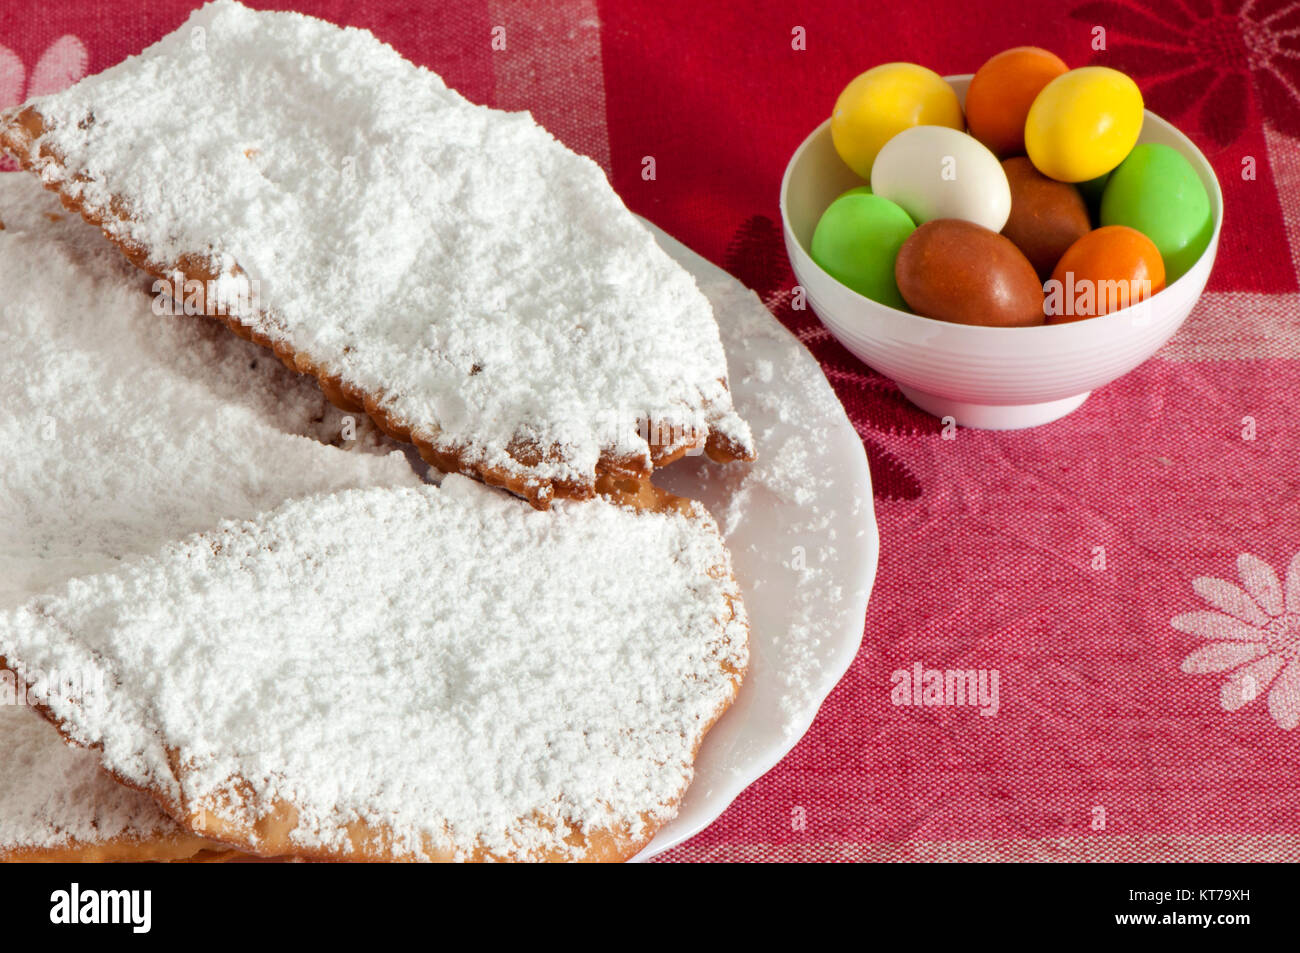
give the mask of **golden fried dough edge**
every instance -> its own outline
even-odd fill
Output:
[[[753,452],[710,429],[705,437],[678,435],[674,440],[650,445],[649,460],[603,451],[597,463],[595,480],[543,480],[503,467],[494,467],[472,459],[475,447],[468,443],[438,447],[429,436],[384,410],[382,394],[367,393],[292,348],[242,324],[237,317],[208,308],[204,300],[202,310],[237,335],[271,350],[288,368],[313,377],[331,403],[348,413],[367,413],[377,427],[393,439],[414,445],[423,460],[442,471],[464,474],[523,497],[537,509],[547,510],[554,499],[591,499],[601,477],[648,478],[655,469],[669,465],[690,452],[702,449],[713,462],[722,463],[753,459]],[[46,143],[34,154],[33,149],[47,128],[44,117],[33,107],[16,107],[0,114],[0,146],[12,154],[24,169],[37,174],[45,188],[56,193],[65,207],[96,227],[136,266],[157,279],[167,279],[179,273],[186,282],[197,281],[206,290],[207,282],[216,278],[203,254],[186,254],[174,263],[156,263],[148,248],[115,235],[110,225],[131,222],[126,202],[116,197],[106,208],[90,205],[70,194],[62,183],[86,179],[84,173],[69,172],[61,155]],[[524,468],[563,458],[558,448],[544,448],[520,438],[507,449],[511,457]],[[52,163],[63,172],[59,182],[46,181],[39,170]],[[644,433],[661,433],[653,421],[639,421]]]

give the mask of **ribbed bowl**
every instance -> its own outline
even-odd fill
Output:
[[[1209,192],[1215,225],[1208,249],[1187,273],[1145,302],[1106,315],[1070,323],[1024,328],[995,328],[952,324],[889,308],[848,289],[820,268],[808,253],[819,216],[839,193],[862,182],[835,154],[827,119],[798,147],[787,166],[781,188],[781,209],[786,247],[797,278],[818,318],[844,346],[867,364],[896,381],[911,402],[939,417],[951,416],[962,426],[990,429],[1020,429],[1056,420],[1080,406],[1092,390],[1122,376],[1150,356],[1176,332],[1205,288],[1217,251],[1222,219],[1222,194],[1212,167],[1195,145],[1170,124],[1147,110],[1139,142],[1171,145],[1189,160]],[[970,75],[946,77],[963,101]]]

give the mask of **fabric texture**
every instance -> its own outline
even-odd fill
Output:
[[[1300,860],[1300,286],[1300,4],[1269,0],[1068,0],[1060,5],[1008,0],[998,9],[952,0],[884,7],[837,2],[796,9],[780,2],[664,4],[647,0],[559,0],[539,6],[495,0],[452,0],[434,5],[378,0],[295,0],[301,11],[370,30],[480,103],[528,109],[561,140],[601,162],[629,206],[749,284],[817,356],[862,436],[871,464],[883,546],[861,652],[800,745],[702,834],[666,855],[668,860]],[[1076,413],[1044,427],[1012,434],[961,430],[948,440],[937,421],[907,404],[893,384],[845,352],[809,313],[790,309],[792,277],[781,241],[777,193],[786,160],[852,76],[883,61],[914,60],[945,74],[970,72],[995,51],[1023,43],[1050,47],[1073,65],[1106,64],[1131,73],[1152,109],[1186,131],[1215,165],[1227,208],[1220,250],[1207,292],[1178,335],[1144,366],[1094,393]],[[0,9],[0,108],[118,62],[181,24],[192,2],[8,0]],[[898,674],[923,669],[998,673],[997,714],[966,706],[896,705]]]

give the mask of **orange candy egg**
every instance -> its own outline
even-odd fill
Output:
[[[1165,268],[1159,252],[1154,243],[1140,232],[1125,226],[1106,226],[1087,233],[1071,245],[1061,258],[1046,285],[1044,308],[1048,323],[1063,323],[1106,314],[1149,298],[1165,286]]]
[[[1026,120],[1030,107],[1040,91],[1052,80],[1068,71],[1067,65],[1052,52],[1037,47],[1023,46],[1005,50],[986,61],[973,76],[968,91],[965,106],[966,121],[971,134],[1001,158],[1025,153],[1024,133]]]

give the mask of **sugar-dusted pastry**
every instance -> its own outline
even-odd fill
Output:
[[[312,383],[288,371],[258,347],[233,337],[201,316],[155,315],[146,278],[129,266],[104,238],[68,214],[27,175],[0,172],[0,364],[0,446],[6,447],[0,469],[0,605],[62,582],[74,574],[105,569],[126,556],[150,552],[163,543],[218,524],[222,519],[250,517],[291,497],[367,485],[413,485],[419,482],[405,457],[390,442],[330,406]]]
[[[6,447],[0,467],[0,607],[7,608],[79,574],[101,572],[197,530],[216,527],[225,518],[249,517],[290,497],[357,486],[410,486],[418,482],[404,457],[363,426],[346,442],[348,423],[309,382],[287,371],[258,348],[227,334],[200,317],[154,315],[147,283],[101,236],[66,214],[28,175],[0,173],[0,404],[0,445]],[[188,858],[209,846],[168,819],[149,797],[119,785],[102,773],[95,755],[70,748],[33,709],[13,673],[0,670],[0,860],[132,860]]]
[[[747,622],[716,525],[697,504],[653,497],[633,507],[606,499],[559,503],[546,513],[460,476],[448,476],[441,487],[355,490],[287,503],[255,521],[229,523],[0,615],[0,657],[29,668],[70,667],[103,674],[101,692],[51,694],[47,713],[68,738],[97,749],[107,770],[151,794],[188,829],[258,854],[344,860],[617,860],[632,856],[677,809],[703,735],[733,700],[747,663]]]
[[[206,310],[318,380],[336,403],[366,410],[390,434],[413,442],[428,462],[510,488],[543,509],[556,497],[590,497],[603,474],[642,475],[694,448],[720,461],[754,456],[749,430],[732,408],[722,347],[709,303],[688,274],[668,257],[618,198],[595,162],[572,153],[524,113],[508,113],[473,104],[369,34],[292,13],[259,12],[222,0],[200,9],[178,30],[137,56],[54,95],[39,97],[0,116],[0,143],[149,272],[201,282]]]
[[[0,844],[0,862],[43,862],[176,861],[216,855],[229,850],[188,832],[163,812],[153,798],[117,783],[101,769],[99,761],[93,753],[68,746],[54,727],[23,705],[0,704]],[[12,684],[0,672],[0,696],[6,696]]]

